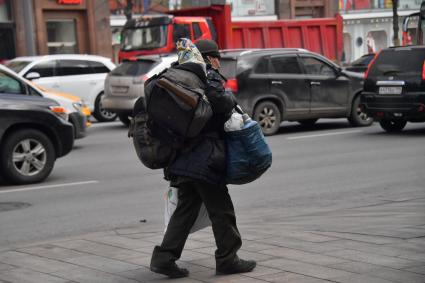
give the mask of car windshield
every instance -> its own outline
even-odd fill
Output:
[[[11,61],[7,63],[6,66],[11,69],[15,72],[18,73],[23,69],[29,64],[32,62],[30,61]]]
[[[374,54],[369,54],[361,57],[351,63],[352,66],[368,66],[368,65],[372,60],[374,58]]]
[[[124,62],[116,68],[111,72],[111,75],[116,76],[140,76],[147,73],[155,67],[160,62],[153,60],[140,60],[136,61],[130,61]]]
[[[167,25],[161,25],[157,26],[150,26],[131,29],[125,29],[122,33],[122,50],[127,51],[134,50],[153,49],[165,46],[167,38]]]
[[[372,76],[377,76],[396,75],[399,73],[410,76],[421,76],[424,62],[425,60],[425,53],[423,49],[403,49],[399,50],[388,50],[382,51],[376,60],[371,68],[369,75]]]

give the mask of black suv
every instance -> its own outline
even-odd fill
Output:
[[[59,117],[62,111],[54,112],[61,109],[55,101],[43,97],[28,95],[23,95],[27,91],[26,86],[11,77],[7,77],[3,74],[2,82],[0,85],[0,175],[10,182],[17,184],[25,184],[37,182],[44,180],[49,175],[53,168],[56,158],[66,155],[72,149],[74,140],[74,131],[73,126],[64,119]]]
[[[396,47],[385,49],[378,53],[370,65],[368,70],[365,75],[364,90],[362,94],[362,104],[365,111],[371,116],[378,120],[382,128],[388,132],[401,131],[405,126],[407,122],[425,122],[425,46],[410,46],[406,47]]]
[[[363,77],[356,73],[345,71],[338,66],[321,55],[301,49],[284,49],[234,50],[222,51],[221,71],[228,79],[225,86],[234,92],[239,104],[260,124],[265,135],[271,135],[277,132],[282,121],[297,121],[303,125],[312,125],[320,118],[338,118],[347,117],[353,126],[370,126],[374,121],[360,110],[360,95],[362,89]]]

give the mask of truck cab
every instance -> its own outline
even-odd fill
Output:
[[[123,29],[121,37],[121,49],[119,53],[119,58],[120,62],[124,59],[128,59],[135,56],[157,54],[172,53],[175,49],[175,43],[178,39],[183,37],[191,39],[194,42],[201,39],[215,39],[215,30],[210,18],[206,17],[175,17],[171,15],[152,15],[150,16],[144,16],[127,21]]]

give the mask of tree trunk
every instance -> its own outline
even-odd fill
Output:
[[[400,46],[399,31],[399,22],[397,10],[398,10],[398,4],[399,0],[392,0],[393,16],[393,34],[394,32],[393,39],[393,45],[396,46]]]

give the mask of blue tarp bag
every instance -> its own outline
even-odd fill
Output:
[[[228,184],[245,184],[253,181],[260,177],[271,165],[272,161],[272,154],[259,125],[256,121],[251,120],[240,130],[226,132],[227,156],[227,169],[226,180]]]

